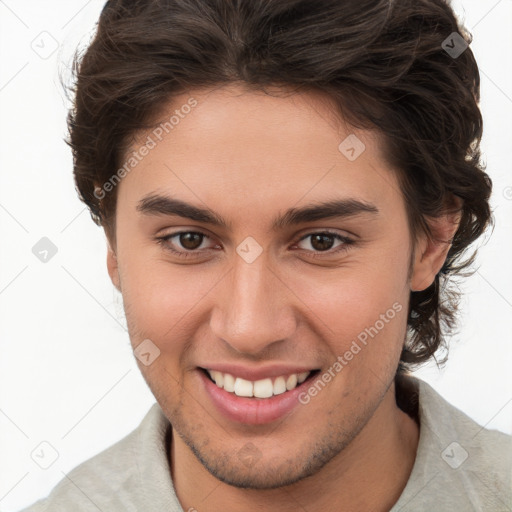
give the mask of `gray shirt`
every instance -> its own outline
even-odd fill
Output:
[[[498,431],[483,428],[440,396],[430,385],[419,379],[408,377],[418,388],[420,434],[416,457],[412,472],[403,493],[390,512],[470,512],[512,512],[512,437]],[[156,402],[135,430],[112,446],[76,467],[55,487],[48,497],[35,503],[22,512],[136,512],[184,512],[173,489],[168,459],[171,425]]]

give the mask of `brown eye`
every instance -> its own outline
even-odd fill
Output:
[[[156,238],[156,241],[166,249],[175,255],[183,258],[196,257],[204,252],[203,242],[207,241],[211,238],[209,236],[200,232],[190,231],[183,231]]]
[[[298,244],[299,248],[311,253],[311,257],[326,257],[333,256],[337,254],[341,254],[346,251],[356,243],[351,239],[338,233],[326,231],[321,232],[309,233],[301,238]],[[307,242],[306,247],[304,247],[305,242]]]
[[[323,251],[331,249],[334,243],[334,236],[332,235],[320,234],[311,235],[311,245],[314,249],[319,251]]]
[[[179,242],[184,249],[190,250],[194,250],[200,247],[204,237],[201,233],[187,232],[188,233],[183,233],[179,235]]]

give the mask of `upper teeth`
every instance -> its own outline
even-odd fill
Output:
[[[292,390],[307,379],[310,373],[309,371],[304,372],[287,376],[279,376],[273,381],[269,378],[256,381],[249,381],[236,376],[236,378],[230,374],[212,370],[207,370],[212,379],[218,387],[242,397],[247,397],[266,398]]]

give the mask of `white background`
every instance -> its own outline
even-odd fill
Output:
[[[71,151],[62,139],[67,135],[65,121],[68,104],[59,82],[59,70],[66,77],[71,55],[77,44],[87,45],[105,0],[28,1],[0,0],[1,73],[0,78],[0,351],[0,511],[17,510],[47,494],[73,467],[114,443],[136,427],[154,400],[139,372],[131,352],[119,295],[110,283],[105,266],[106,247],[103,232],[93,222],[74,192]],[[452,339],[451,357],[443,372],[432,366],[417,373],[449,400],[481,424],[512,434],[512,394],[511,375],[512,351],[510,319],[512,315],[511,225],[512,221],[512,67],[512,0],[465,0],[452,3],[456,11],[474,36],[472,49],[480,66],[484,136],[482,146],[488,171],[495,185],[492,200],[497,226],[480,249],[478,272],[466,282],[460,333]],[[48,470],[41,469],[30,456],[33,451],[40,452],[43,440],[51,444],[60,456]],[[42,237],[48,237],[59,250],[47,264],[37,260],[31,249]],[[54,44],[57,50],[46,59],[36,54],[51,50]]]

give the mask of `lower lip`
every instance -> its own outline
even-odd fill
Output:
[[[301,392],[307,387],[309,379],[290,391],[264,399],[240,397],[219,387],[208,378],[202,370],[199,370],[200,377],[207,393],[218,410],[226,417],[235,422],[253,425],[259,425],[269,423],[282,418],[293,410],[296,406],[301,405],[298,399]]]

